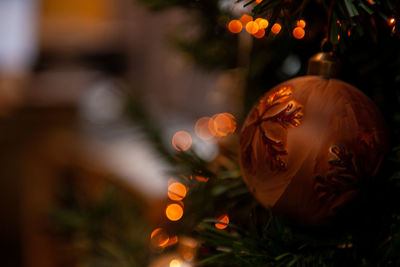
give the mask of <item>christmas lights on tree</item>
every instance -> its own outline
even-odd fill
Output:
[[[400,196],[400,127],[399,90],[400,86],[399,19],[400,6],[398,1],[335,0],[331,1],[257,0],[248,1],[216,0],[138,0],[155,11],[178,7],[186,9],[201,30],[196,37],[187,39],[175,34],[171,41],[201,66],[208,69],[237,70],[246,82],[243,100],[246,111],[254,106],[245,122],[243,112],[207,114],[193,122],[193,131],[180,130],[175,133],[168,144],[161,143],[159,138],[155,138],[156,144],[175,166],[167,189],[169,198],[161,215],[164,224],[156,225],[147,236],[156,260],[151,266],[353,266],[400,266]],[[204,159],[196,152],[193,139],[198,138],[203,144],[212,143],[220,152],[213,159]],[[321,49],[323,55],[319,59],[317,68],[310,62],[311,75],[289,80],[306,73],[308,59]],[[341,62],[341,81],[327,77],[338,69],[328,61],[334,54]],[[387,156],[383,157],[386,143],[385,128],[390,142]],[[256,100],[277,84],[282,84],[266,94],[255,106]],[[372,102],[382,111],[381,116]],[[352,85],[363,91],[370,100]],[[389,127],[384,127],[383,116]],[[341,214],[335,218],[337,209]],[[280,175],[285,171],[292,174]],[[331,223],[319,223],[326,220]]]

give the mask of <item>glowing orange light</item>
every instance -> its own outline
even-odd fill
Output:
[[[243,14],[239,20],[240,20],[243,25],[245,25],[249,22],[253,20],[253,17],[249,15],[245,14]]]
[[[216,223],[215,226],[217,228],[222,230],[223,229],[227,228],[229,223],[229,219],[228,215],[225,214],[221,216],[218,219],[218,221],[222,223]]]
[[[177,182],[170,184],[168,188],[168,197],[172,200],[179,201],[186,197],[186,193],[187,195],[187,190],[186,186],[181,183]]]
[[[340,40],[340,35],[337,35],[337,40]]]
[[[175,204],[169,204],[166,209],[165,213],[168,219],[172,221],[177,221],[182,218],[183,214],[183,209],[179,204]]]
[[[277,35],[281,31],[281,27],[282,28],[280,24],[276,23],[272,26],[271,31],[271,32]]]
[[[214,114],[211,127],[213,128],[212,131],[216,136],[221,137],[226,136],[230,133],[233,133],[236,129],[236,122],[233,115],[229,113],[220,113],[215,115]],[[210,128],[210,123],[209,126]]]
[[[298,27],[305,28],[306,24],[307,23],[303,20],[298,20],[296,24],[297,26]]]
[[[253,34],[257,33],[258,29],[259,31],[259,26],[256,22],[252,21],[251,21],[247,23],[246,26],[246,31],[251,34]]]
[[[253,35],[254,37],[259,39],[265,36],[265,30],[263,29],[259,29],[258,32]]]
[[[173,261],[172,259],[169,265],[169,267],[181,267],[182,265],[181,261],[177,259],[173,259]]]
[[[243,25],[242,27],[242,22],[238,20],[233,20],[229,22],[228,27],[229,31],[233,33],[240,33],[242,31]]]
[[[261,18],[257,18],[255,21],[259,26],[260,29],[265,29],[267,28],[269,24],[268,20]]]
[[[167,247],[171,246],[173,245],[177,243],[178,243],[179,240],[177,236],[172,236],[174,237],[170,237],[168,243],[164,246]]]
[[[157,228],[151,232],[151,244],[155,247],[165,247],[168,243],[170,239],[167,233],[161,228]]]
[[[188,132],[184,131],[179,131],[175,133],[172,138],[172,144],[177,151],[184,151],[188,150],[191,146],[192,144],[192,140],[191,136]]]
[[[395,24],[396,20],[394,18],[390,18],[388,21],[388,25],[391,26],[393,26]]]
[[[351,29],[348,29],[347,34],[349,38],[351,35]]]
[[[342,26],[340,21],[338,20],[337,19],[337,23],[339,26],[340,28]]]
[[[209,117],[203,117],[199,119],[198,119],[195,125],[195,132],[197,136],[203,140],[209,140],[213,138],[214,137],[208,126],[211,118]]]
[[[256,4],[260,4],[263,0],[256,0],[256,2],[255,0]]]
[[[305,32],[303,28],[301,27],[298,27],[294,28],[292,35],[293,33],[294,38],[298,39],[302,39],[305,35]]]
[[[395,33],[396,29],[396,26],[393,26],[392,29],[392,33]]]
[[[191,179],[195,178],[197,181],[202,182],[208,182],[209,178],[201,176],[191,176]]]

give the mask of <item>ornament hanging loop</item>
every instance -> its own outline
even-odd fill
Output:
[[[332,19],[335,3],[336,5],[336,0],[332,0],[328,12],[328,25],[326,37],[321,44],[321,52],[316,54],[309,59],[308,65],[308,69],[307,74],[312,75],[321,76],[327,78],[333,78],[338,76],[339,72],[340,66],[338,58],[334,54],[334,47],[331,40],[332,34],[331,35],[332,27]]]
[[[310,75],[322,76],[326,78],[333,78],[338,76],[339,72],[339,64],[340,66],[338,59],[334,56],[332,52],[328,53],[329,52],[321,52],[316,54],[309,59],[308,66],[307,74]]]
[[[326,78],[333,78],[338,76],[340,68],[340,64],[338,59],[333,53],[333,47],[325,37],[321,45],[322,52],[317,53],[309,59],[308,66],[307,74],[310,75],[322,76]]]

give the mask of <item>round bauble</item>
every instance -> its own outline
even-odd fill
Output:
[[[323,225],[346,204],[356,196],[363,184],[376,174],[382,160],[386,143],[383,119],[373,102],[359,90],[343,81],[315,76],[303,76],[280,84],[265,94],[251,110],[242,128],[240,139],[240,162],[244,181],[261,204],[279,214],[306,225]]]

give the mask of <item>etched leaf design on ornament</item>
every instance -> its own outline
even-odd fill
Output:
[[[361,186],[362,180],[360,179],[366,180],[377,172],[378,169],[383,157],[383,151],[379,147],[378,137],[372,132],[360,132],[355,146],[354,147],[355,150],[354,155],[348,152],[344,147],[335,145],[331,147],[330,151],[335,157],[329,160],[330,168],[326,175],[318,175],[315,180],[314,184],[314,188],[320,201],[331,204],[331,208],[334,209],[355,197]]]
[[[292,99],[292,91],[290,87],[284,86],[269,96],[261,99],[257,107],[251,113],[248,120],[247,126],[243,132],[241,140],[243,142],[245,163],[248,170],[251,172],[255,171],[257,162],[262,162],[269,161],[271,169],[285,170],[287,166],[284,156],[288,154],[285,143],[287,127],[295,127],[299,126],[303,116],[302,111],[302,107]],[[279,131],[285,131],[280,135],[285,137],[280,140],[271,137],[272,135],[264,124],[268,122],[276,123],[280,126]]]
[[[355,196],[359,190],[360,181],[357,172],[352,153],[348,153],[344,147],[333,145],[330,150],[330,151],[335,157],[329,160],[330,169],[325,176],[319,175],[316,178],[314,184],[314,188],[317,193],[317,195],[321,202],[330,203],[332,209],[335,209]]]

